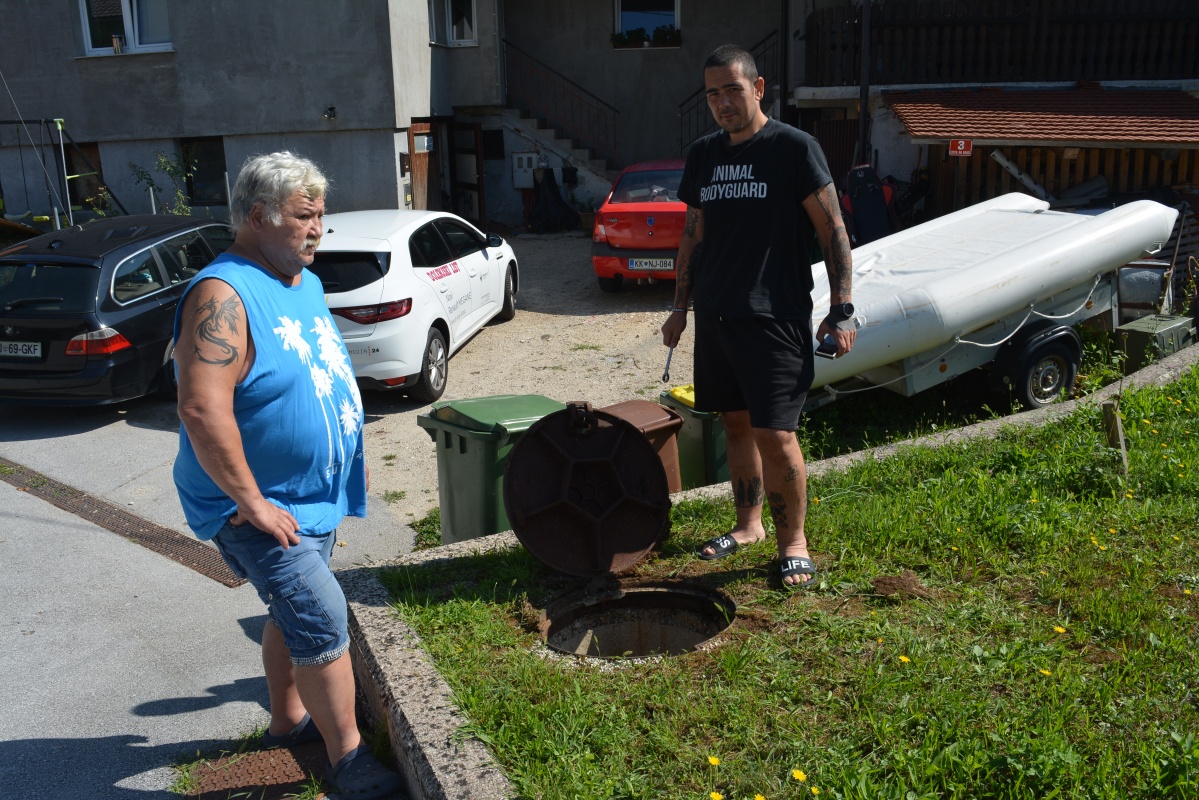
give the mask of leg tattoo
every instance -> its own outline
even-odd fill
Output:
[[[780,493],[775,492],[769,494],[767,498],[777,530],[787,527],[787,518],[788,508],[784,496]]]
[[[748,481],[738,480],[734,492],[734,503],[736,507],[745,508],[760,505],[763,501],[763,490],[761,478],[754,477]]]

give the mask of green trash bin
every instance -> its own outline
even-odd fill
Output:
[[[687,489],[724,482],[730,479],[727,461],[725,432],[719,413],[698,411],[694,409],[694,385],[688,384],[660,393],[660,404],[676,411],[683,419],[677,442],[680,475],[683,489]]]
[[[454,401],[433,406],[430,411],[417,417],[417,424],[426,430],[436,445],[442,543],[456,542],[511,530],[503,501],[504,468],[511,447],[529,427],[546,415],[565,408],[564,404],[540,395],[499,395]]]

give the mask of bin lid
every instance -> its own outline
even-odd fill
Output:
[[[550,413],[563,409],[565,404],[540,395],[498,395],[493,396],[456,400],[433,406],[429,413],[430,417],[462,427],[472,431],[501,434],[523,433],[535,422]]]
[[[591,407],[589,403],[576,401],[534,423],[512,447],[505,466],[503,490],[506,513],[518,539],[530,553],[552,568],[571,575],[591,577],[620,572],[640,562],[660,542],[669,529],[670,498],[666,473],[658,454],[643,433],[621,417]]]
[[[669,395],[673,398],[689,408],[694,408],[695,402],[695,397],[694,384],[688,384],[686,385],[674,387],[669,390]]]
[[[637,399],[622,402],[604,407],[600,410],[617,416],[627,421],[648,437],[660,431],[674,432],[681,428],[683,421],[682,417],[675,411],[658,403],[648,400]]]

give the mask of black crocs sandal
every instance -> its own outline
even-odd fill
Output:
[[[367,745],[362,744],[341,759],[336,766],[327,766],[326,781],[342,798],[352,798],[356,800],[378,800],[399,791],[403,783],[400,775],[388,769],[375,758]]]
[[[781,573],[783,588],[790,590],[805,590],[813,588],[819,583],[819,574],[813,561],[803,557],[788,557],[780,559]],[[793,584],[786,581],[786,577],[807,575],[811,576],[807,581]]]
[[[727,556],[737,551],[740,547],[739,543],[729,534],[725,534],[711,539],[704,543],[697,549],[696,554],[701,560],[716,560]],[[703,552],[705,548],[712,548],[715,552],[709,555]]]
[[[308,713],[291,731],[280,735],[271,734],[269,730],[263,734],[261,741],[261,749],[271,749],[281,747],[290,747],[310,742],[323,741],[323,737]]]

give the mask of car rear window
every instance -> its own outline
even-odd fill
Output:
[[[69,265],[35,262],[8,263],[0,262],[0,310],[7,312],[13,311],[55,313],[95,312],[99,269],[93,266]]]
[[[620,177],[608,203],[614,204],[656,201],[678,201],[677,193],[682,176],[682,170],[648,170],[627,173]]]
[[[387,273],[389,253],[357,252],[333,252],[317,251],[313,264],[309,268],[320,280],[326,294],[347,292],[366,286],[379,280]]]

